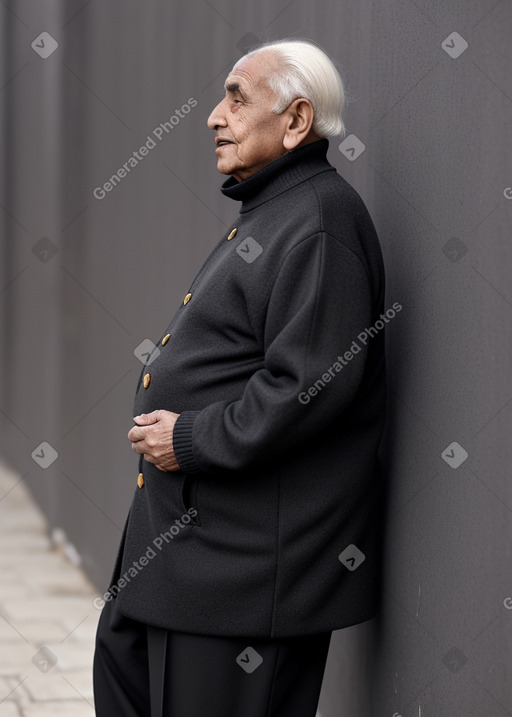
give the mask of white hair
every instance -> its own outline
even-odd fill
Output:
[[[345,90],[343,81],[338,70],[332,61],[322,49],[310,41],[294,39],[268,41],[253,49],[237,61],[233,69],[246,58],[261,52],[271,52],[279,59],[279,68],[268,77],[268,85],[276,94],[278,99],[272,108],[273,113],[279,114],[285,110],[294,99],[302,97],[310,101],[314,111],[314,117],[312,127],[318,136],[322,137],[346,134],[342,115],[345,105]]]

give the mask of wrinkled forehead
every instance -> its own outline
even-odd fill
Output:
[[[235,64],[225,80],[224,87],[230,91],[239,91],[243,94],[247,94],[255,90],[268,87],[266,83],[267,78],[277,69],[277,62],[274,53],[266,52],[261,52],[247,58],[243,57]]]

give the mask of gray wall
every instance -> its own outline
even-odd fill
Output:
[[[21,473],[53,525],[62,527],[80,552],[87,574],[104,590],[138,471],[126,434],[132,423],[132,402],[141,364],[132,352],[144,338],[157,339],[187,291],[189,283],[237,211],[237,205],[223,197],[206,119],[232,63],[256,40],[300,35],[318,41],[342,67],[351,95],[346,126],[367,148],[351,162],[332,139],[328,158],[365,198],[381,239],[387,271],[387,306],[398,300],[404,308],[387,327],[390,401],[383,455],[390,482],[382,611],[375,621],[334,633],[320,704],[321,717],[512,716],[511,671],[512,597],[511,364],[512,247],[510,242],[512,93],[510,82],[512,4],[507,0],[367,0],[193,1],[8,0],[0,4],[3,62],[0,68],[0,129],[3,138],[0,171],[0,225],[3,231],[0,258],[0,430],[2,455]],[[102,201],[92,195],[164,121],[193,96],[199,102]],[[45,30],[60,44],[47,60],[37,55],[30,43]],[[30,455],[45,440],[59,453],[57,461],[43,469]],[[445,40],[455,30],[470,46],[455,59],[460,41]],[[469,454],[459,468],[450,466],[462,453],[456,442]]]

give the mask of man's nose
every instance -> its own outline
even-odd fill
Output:
[[[207,125],[210,129],[215,130],[220,126],[225,127],[227,123],[226,122],[223,110],[222,108],[224,100],[223,98],[212,111],[207,121]]]

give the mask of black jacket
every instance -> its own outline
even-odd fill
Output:
[[[382,479],[377,453],[385,416],[384,318],[384,265],[375,229],[362,199],[327,160],[328,139],[323,139],[286,154],[239,184],[232,176],[221,187],[225,195],[242,202],[239,216],[205,261],[142,371],[136,391],[133,415],[164,408],[181,414],[172,433],[180,471],[164,472],[139,457],[139,478],[115,567],[110,595],[116,595],[120,612],[137,620],[174,630],[209,635],[278,637],[302,635],[345,627],[373,617],[378,597]]]

